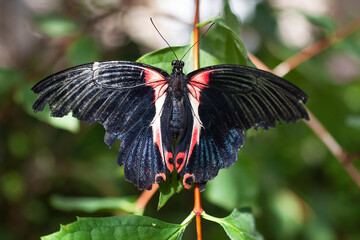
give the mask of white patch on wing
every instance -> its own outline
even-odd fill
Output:
[[[193,120],[192,135],[188,153],[188,155],[186,158],[186,164],[192,154],[194,148],[197,143],[199,146],[200,141],[201,129],[203,126],[198,112],[199,106],[199,101],[193,96],[190,93],[188,94],[192,110]]]
[[[166,96],[168,94],[164,93],[155,101],[155,108],[156,112],[154,117],[151,123],[152,130],[153,136],[153,140],[156,145],[157,143],[160,152],[163,163],[165,164],[165,160],[163,150],[161,132],[161,115]]]
[[[98,62],[94,62],[93,65],[93,71],[92,69],[93,73],[93,80],[94,80],[96,81],[98,77],[98,71],[100,63]]]
[[[195,97],[190,94],[188,94],[190,101],[191,106],[192,108],[192,112],[194,119],[194,126],[195,124],[197,125],[198,123],[199,127],[203,127],[203,125],[200,119],[199,112],[198,113],[199,106],[199,102]]]

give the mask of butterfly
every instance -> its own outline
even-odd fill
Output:
[[[136,185],[140,189],[151,189],[152,185],[166,180],[166,174],[176,171],[182,177],[185,188],[190,188],[193,182],[205,183],[215,177],[220,169],[230,167],[237,159],[237,152],[244,143],[244,131],[251,128],[273,129],[280,120],[287,122],[295,122],[301,119],[310,119],[303,105],[307,100],[307,95],[293,84],[271,73],[254,68],[240,65],[216,65],[202,68],[185,75],[183,72],[184,62],[180,60],[173,60],[171,75],[161,69],[143,63],[124,61],[113,61],[97,62],[76,66],[51,75],[38,83],[32,88],[33,92],[39,95],[33,106],[35,112],[41,111],[48,103],[52,117],[62,117],[72,112],[73,117],[91,123],[98,122],[103,125],[106,131],[104,142],[111,147],[119,138],[121,142],[118,158],[118,165],[124,165],[125,178]]]

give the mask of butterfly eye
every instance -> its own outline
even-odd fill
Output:
[[[184,62],[182,61],[180,61],[180,66],[183,67],[184,67]]]
[[[175,66],[177,64],[177,60],[173,60],[171,64],[173,65],[171,66]]]

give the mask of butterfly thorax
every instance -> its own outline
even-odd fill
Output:
[[[170,119],[170,129],[172,133],[173,139],[177,139],[177,138],[181,139],[183,137],[186,126],[186,119],[185,112],[184,101],[186,90],[186,77],[182,70],[184,63],[181,61],[176,60],[172,62],[173,68],[172,74],[170,76],[170,82],[168,91],[171,97],[172,105],[172,111]]]

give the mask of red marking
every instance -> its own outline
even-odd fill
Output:
[[[210,79],[209,78],[209,74],[215,70],[208,70],[206,71],[202,71],[192,77],[191,80],[192,84],[202,89],[208,85]]]
[[[154,133],[154,140],[153,140],[156,145],[158,146],[162,159],[163,159],[162,147],[161,142],[160,129],[156,129]]]
[[[165,173],[158,173],[160,174],[156,174],[155,176],[155,180],[156,184],[157,182],[158,177],[161,177],[163,180],[164,182],[166,180],[166,176]]]
[[[167,161],[168,159],[173,158],[173,154],[170,152],[166,152],[166,154],[165,155]]]
[[[186,155],[187,154],[183,152],[179,152],[176,157],[175,161],[176,167],[178,174],[181,171],[185,164],[186,161],[187,163]],[[182,164],[178,164],[178,159],[182,159],[181,158],[183,159],[181,163]]]
[[[165,152],[165,154],[166,164],[169,171],[172,172],[174,167],[173,163],[170,163],[169,160],[171,159],[172,161],[173,157],[173,154],[170,152]]]
[[[154,89],[154,101],[156,101],[166,90],[168,86],[167,82],[164,77],[164,76],[157,72],[157,71],[147,68],[146,67],[144,71],[145,73],[145,78],[144,76],[145,81],[148,85]]]
[[[193,182],[195,181],[195,178],[193,174],[187,173],[184,175],[183,182],[183,184],[186,189],[190,189],[191,188],[191,184],[189,184],[185,181],[189,178],[192,178]]]
[[[203,71],[193,76],[189,82],[189,83],[187,86],[189,90],[191,95],[194,96],[200,103],[200,100],[201,90],[206,87],[208,87],[209,81],[210,81],[209,74],[215,70],[206,70],[208,71]]]

